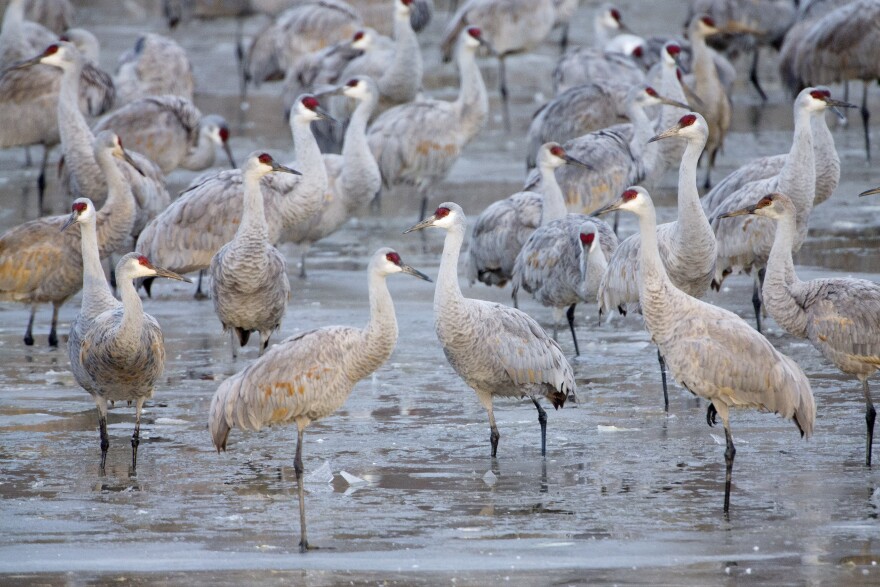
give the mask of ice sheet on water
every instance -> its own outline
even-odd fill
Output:
[[[305,476],[304,481],[305,483],[318,484],[327,484],[331,483],[333,479],[333,475],[330,462],[328,459],[319,467]]]
[[[598,432],[632,432],[640,430],[636,428],[626,428],[618,427],[614,425],[597,425]]]
[[[339,473],[345,481],[351,486],[363,485],[367,483],[367,481],[343,470]]]
[[[485,473],[482,478],[485,483],[490,486],[494,486],[497,482],[497,476],[490,470]]]

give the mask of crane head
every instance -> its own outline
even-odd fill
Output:
[[[94,204],[87,198],[78,198],[71,204],[71,213],[61,229],[63,231],[73,224],[79,222],[83,222],[95,218]]]
[[[636,97],[637,102],[643,106],[660,105],[660,104],[673,106],[687,110],[691,109],[688,105],[666,97],[661,95],[651,86],[645,86],[642,92],[636,94],[635,99]]]
[[[708,137],[708,125],[703,117],[699,113],[691,112],[681,117],[676,125],[671,127],[649,139],[648,143],[667,138],[680,136],[686,138],[693,136],[697,136]]]
[[[296,108],[291,109],[291,119],[298,119],[311,122],[312,121],[324,119],[336,123],[338,122],[328,113],[321,108],[319,100],[313,94],[305,94],[298,97],[296,104]]]
[[[436,209],[434,214],[406,230],[404,234],[414,231],[430,227],[437,227],[447,229],[447,230],[458,224],[464,225],[466,222],[463,211],[459,205],[452,202],[444,202]]]
[[[756,204],[737,210],[725,213],[718,216],[719,219],[745,215],[754,215],[777,219],[787,215],[794,217],[796,210],[789,197],[779,192],[775,192],[762,197]]]
[[[351,47],[356,50],[365,51],[372,45],[372,36],[367,30],[357,30],[354,35],[351,43]]]
[[[493,57],[498,55],[492,44],[484,37],[482,30],[478,27],[473,26],[467,28],[462,35],[463,42],[464,46],[474,50],[481,46],[485,48]]]
[[[539,154],[539,167],[543,166],[555,169],[565,164],[571,164],[578,165],[594,171],[594,167],[568,154],[566,150],[560,145],[554,142],[549,142],[542,146],[542,150]]]
[[[381,275],[385,276],[396,273],[404,273],[429,282],[433,281],[428,276],[408,265],[402,262],[400,255],[392,249],[386,247],[378,250],[375,254],[371,264]]]
[[[145,256],[137,252],[133,252],[127,254],[120,259],[116,267],[117,280],[131,280],[142,277],[162,277],[191,283],[191,280],[174,272],[154,264]]]
[[[260,176],[266,175],[273,172],[280,172],[289,173],[295,175],[302,175],[296,170],[278,163],[270,154],[263,152],[254,152],[248,158],[248,163],[243,171],[247,173],[252,171],[257,173]]]
[[[824,112],[826,108],[830,108],[841,120],[846,118],[838,108],[858,108],[853,104],[832,98],[830,91],[824,87],[815,88],[811,87],[803,90],[798,96],[795,103],[812,112]]]
[[[409,18],[411,10],[411,6],[414,0],[398,0],[395,4],[395,15],[401,17]]]
[[[623,22],[620,10],[612,6],[606,6],[600,13],[598,17],[602,27],[606,29],[622,32],[631,32],[628,26]]]
[[[644,188],[640,186],[632,186],[623,192],[618,199],[595,211],[592,215],[597,216],[620,210],[629,211],[638,214],[649,208],[653,208],[653,204],[650,196]]]

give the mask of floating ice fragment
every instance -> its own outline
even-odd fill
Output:
[[[494,486],[497,481],[497,476],[490,470],[485,473],[482,478],[485,483],[490,486]]]
[[[714,440],[716,444],[721,445],[726,445],[726,443],[725,439],[718,435],[710,433],[710,437]]]
[[[328,459],[321,466],[305,476],[304,481],[306,483],[323,484],[327,484],[331,483],[333,479],[333,475],[330,462]]]
[[[623,428],[612,425],[598,425],[597,428],[598,432],[630,432],[639,431],[635,428]]]
[[[185,420],[174,418],[160,417],[155,420],[155,424],[162,425],[186,425],[190,423]]]
[[[367,481],[343,470],[339,473],[347,483],[351,486],[366,484]]]

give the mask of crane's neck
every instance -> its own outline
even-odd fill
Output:
[[[679,230],[686,230],[697,231],[701,233],[713,233],[710,224],[703,210],[697,185],[697,165],[706,144],[707,136],[703,136],[688,140],[680,163],[678,185],[678,218]]]
[[[824,112],[811,117],[811,126],[813,137],[814,160],[816,171],[816,190],[814,204],[818,204],[829,198],[838,185],[840,177],[840,159],[834,143],[833,136],[827,124],[826,115]]]
[[[83,64],[83,58],[77,54],[73,62],[64,68],[61,83],[57,108],[59,131],[65,163],[69,168],[77,186],[82,193],[86,194],[94,201],[102,201],[107,190],[105,178],[96,161],[92,146],[94,137],[79,106],[79,87]]]
[[[794,210],[790,210],[777,220],[775,236],[767,264],[766,273],[762,290],[763,300],[768,312],[780,326],[793,335],[806,338],[807,318],[804,310],[792,294],[792,290],[801,283],[796,274],[792,257],[792,253],[797,232],[796,218]]]
[[[187,153],[184,159],[180,164],[181,167],[192,170],[202,170],[212,166],[216,158],[216,145],[211,137],[210,130],[207,126],[201,126],[199,132],[196,144]]]
[[[437,316],[441,316],[450,308],[462,303],[463,298],[458,279],[458,261],[465,234],[465,227],[457,224],[448,229],[445,239],[438,275],[437,284],[435,288],[434,306],[435,322]]]
[[[608,43],[615,35],[606,27],[601,18],[594,18],[593,24],[594,32],[594,48],[603,51]]]
[[[460,129],[468,132],[465,142],[469,141],[474,136],[484,127],[488,120],[488,114],[489,108],[487,90],[476,59],[475,49],[460,45],[458,53],[458,64],[461,80],[459,94],[455,103],[456,110],[460,113]]]
[[[101,151],[95,155],[99,170],[106,179],[107,189],[107,198],[104,204],[97,213],[97,237],[98,249],[100,257],[105,257],[114,252],[119,251],[131,233],[137,216],[137,208],[132,191],[113,155],[108,151]]]
[[[694,76],[694,89],[699,96],[703,97],[707,95],[706,91],[707,85],[717,80],[717,72],[712,55],[703,35],[697,32],[695,28],[691,28],[690,37],[692,53],[692,69]]]
[[[422,58],[417,37],[411,25],[409,15],[395,11],[394,33],[395,39],[394,57],[390,66],[377,81],[381,94],[395,103],[401,103],[413,100],[418,93],[422,82],[423,66]]]
[[[354,208],[371,200],[381,188],[381,174],[377,163],[369,147],[366,133],[367,125],[378,102],[378,94],[372,93],[369,97],[358,104],[350,120],[345,135],[342,151],[343,164],[340,180],[343,191],[349,196],[349,200]]]
[[[94,318],[102,311],[112,306],[116,301],[111,292],[104,273],[99,252],[98,239],[95,215],[81,226],[81,252],[83,263],[83,285],[81,305],[81,314],[89,318]]]
[[[260,176],[252,172],[245,172],[243,179],[243,209],[240,223],[236,233],[236,239],[251,238],[264,242],[268,242],[268,228],[265,215]]]
[[[291,126],[293,137],[296,166],[303,170],[303,175],[297,178],[290,192],[271,194],[276,199],[272,208],[278,212],[278,218],[274,218],[270,224],[269,238],[272,243],[282,242],[288,239],[291,232],[297,230],[320,209],[328,186],[328,175],[319,149],[311,130],[309,121],[294,117]]]
[[[647,143],[654,133],[653,124],[642,106],[632,101],[627,104],[627,112],[633,127],[633,133],[629,145],[630,151],[636,163],[643,166],[639,178],[649,174],[656,162],[658,150],[657,142]]]
[[[661,94],[665,97],[682,103],[687,105],[687,98],[683,88],[677,76],[677,65],[673,62],[669,61],[664,58],[661,62]],[[663,104],[660,108],[660,115],[657,121],[656,130],[662,131],[673,126],[679,120],[681,113],[681,108],[667,104]]]
[[[639,215],[639,231],[641,243],[639,254],[640,272],[639,297],[646,326],[655,341],[660,344],[672,327],[672,319],[670,311],[681,298],[688,298],[687,294],[677,289],[670,280],[660,254],[658,245],[656,215],[654,207],[650,206]]]
[[[795,107],[794,112],[795,127],[792,146],[779,175],[778,190],[787,195],[792,201],[797,211],[797,222],[804,230],[812,209],[815,192],[815,157],[813,149],[810,113],[802,108]]]
[[[23,30],[23,26],[25,19],[25,15],[24,0],[11,0],[4,13],[2,24],[0,27],[0,37],[8,47],[21,46],[25,41]]]
[[[368,279],[370,307],[370,319],[363,331],[363,344],[358,346],[354,354],[353,361],[350,366],[354,372],[350,374],[355,381],[367,376],[376,370],[391,356],[398,337],[398,328],[392,299],[387,284],[385,276],[381,275],[376,271],[371,270]]]
[[[133,278],[123,271],[121,275],[117,274],[117,285],[123,308],[123,317],[115,334],[116,344],[123,346],[133,348],[137,347],[141,338],[144,327],[145,319],[142,303],[133,283]]]
[[[543,200],[541,220],[541,226],[544,226],[555,220],[565,217],[567,210],[564,197],[560,186],[555,175],[555,168],[547,165],[540,165],[541,182],[540,187],[543,196]]]
[[[605,274],[607,267],[607,260],[601,246],[599,234],[597,233],[594,241],[590,247],[583,249],[581,274],[585,277],[582,287],[583,288],[582,297],[589,303],[596,298],[601,281]]]

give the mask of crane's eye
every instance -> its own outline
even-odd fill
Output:
[[[622,199],[626,202],[632,201],[634,199],[638,196],[638,190],[630,189],[625,191],[622,195]]]

